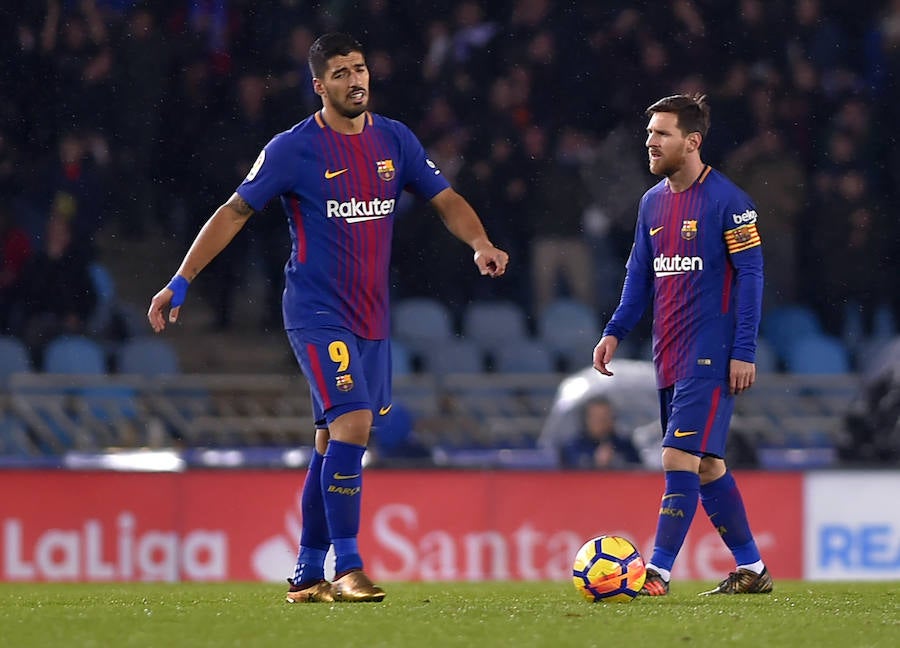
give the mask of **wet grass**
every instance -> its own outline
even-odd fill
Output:
[[[711,583],[677,583],[666,598],[639,598],[628,604],[592,604],[583,600],[568,583],[387,583],[388,596],[382,604],[284,604],[280,585],[251,583],[192,584],[0,584],[0,646],[91,646],[321,646],[402,647],[481,646],[552,647],[627,646],[649,641],[661,646],[818,646],[891,647],[900,645],[900,583],[814,583],[778,581],[773,595],[698,597]]]

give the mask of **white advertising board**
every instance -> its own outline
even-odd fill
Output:
[[[811,580],[900,580],[900,472],[836,472],[808,473],[804,483],[805,522],[804,527],[804,576]]]

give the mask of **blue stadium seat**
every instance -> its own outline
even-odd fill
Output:
[[[598,341],[601,333],[595,314],[588,305],[573,299],[557,299],[549,304],[538,317],[537,330],[539,339],[570,369],[579,369],[590,364],[591,351]]]
[[[835,337],[817,333],[792,342],[785,358],[786,372],[798,374],[841,374],[850,372],[850,355],[846,347],[841,340]]]
[[[42,370],[47,373],[68,374],[101,374],[106,373],[106,361],[102,346],[87,337],[74,335],[57,337],[48,344],[44,352],[43,365]]]
[[[564,370],[571,373],[592,366],[593,349],[600,338],[584,345],[570,347],[558,352],[556,356],[562,363]],[[617,351],[617,358],[623,358],[628,357],[625,353]]]
[[[882,304],[876,310],[874,318],[874,327],[873,336],[882,339],[890,339],[897,335],[898,331],[897,325],[892,311],[888,305]]]
[[[496,373],[548,373],[556,371],[553,357],[549,350],[541,341],[532,339],[523,339],[518,341],[507,343],[495,348],[493,354],[494,361],[493,366]]]
[[[761,324],[761,333],[773,346],[780,358],[785,359],[789,350],[794,342],[805,337],[823,333],[822,326],[817,316],[810,308],[800,305],[793,305],[775,309],[764,315]]]
[[[448,308],[438,300],[425,297],[417,297],[400,300],[392,308],[393,336],[406,345],[415,353],[419,353],[436,344],[441,344],[454,336],[451,313]]]
[[[413,365],[412,354],[409,348],[401,341],[391,339],[391,352],[392,374],[395,376],[404,376],[413,373]]]
[[[756,358],[755,363],[758,372],[773,373],[779,371],[779,360],[776,352],[772,344],[762,337],[757,340]]]
[[[434,346],[425,351],[423,357],[424,369],[429,372],[440,375],[451,373],[480,373],[485,371],[484,357],[480,348],[476,343],[465,338],[457,338],[438,345]]]
[[[522,308],[510,301],[474,301],[467,305],[463,315],[463,336],[477,343],[484,351],[493,352],[495,348],[512,341],[523,340],[528,337],[526,316]]]
[[[15,373],[25,373],[33,371],[32,363],[27,348],[21,340],[15,337],[9,336],[0,336],[0,388],[4,388],[7,384],[10,376]]]
[[[109,327],[115,309],[116,295],[116,290],[113,278],[106,266],[98,262],[93,262],[88,269],[90,278],[97,300],[93,311],[89,316],[87,324],[88,330],[92,335],[100,335]]]
[[[115,350],[115,365],[118,373],[147,376],[180,374],[180,363],[175,349],[168,341],[157,337],[144,336],[125,341]]]

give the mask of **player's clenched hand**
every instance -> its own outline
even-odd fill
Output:
[[[593,353],[593,367],[602,374],[608,376],[614,376],[613,372],[609,370],[607,366],[611,361],[616,351],[618,344],[618,339],[611,335],[605,335],[598,343],[595,347]]]
[[[756,369],[755,364],[735,359],[730,359],[730,365],[729,378],[730,390],[732,394],[738,394],[752,386],[755,381],[756,375]]]
[[[480,274],[492,277],[497,277],[502,276],[505,272],[508,261],[508,254],[505,252],[493,246],[477,249],[474,254],[474,261],[478,267]]]

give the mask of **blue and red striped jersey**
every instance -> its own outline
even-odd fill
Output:
[[[274,197],[280,197],[288,222],[293,249],[285,267],[286,283],[282,305],[286,329],[341,325],[366,339],[386,339],[389,335],[389,265],[396,200],[406,188],[428,201],[449,186],[414,134],[403,123],[367,112],[363,132],[353,135],[340,134],[329,128],[318,112],[269,141],[236,192],[258,212]]]
[[[754,363],[761,308],[763,281],[763,261],[755,207],[750,198],[724,175],[706,166],[694,184],[685,191],[673,193],[664,179],[645,193],[640,203],[633,247],[626,265],[626,275],[620,303],[603,332],[621,339],[635,326],[652,297],[653,309],[653,354],[659,388],[665,388],[686,377],[727,378],[730,358]]]

